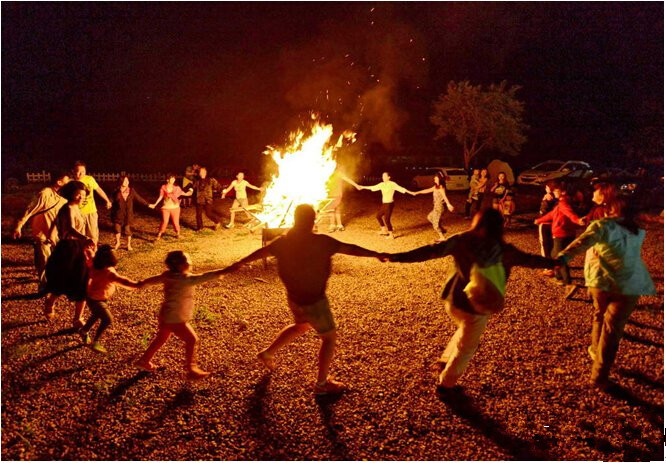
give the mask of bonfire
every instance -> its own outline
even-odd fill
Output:
[[[277,171],[267,187],[263,202],[263,210],[254,215],[266,228],[290,228],[293,224],[293,209],[300,204],[310,204],[317,210],[324,208],[328,201],[328,183],[337,167],[335,151],[342,146],[344,140],[355,141],[354,133],[347,131],[340,135],[335,143],[330,142],[333,135],[333,125],[322,123],[314,118],[309,133],[299,130],[290,134],[288,147],[280,148],[268,147],[264,154],[271,156],[277,167]]]

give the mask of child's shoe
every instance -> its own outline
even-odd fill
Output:
[[[315,383],[314,390],[314,395],[342,394],[348,387],[343,383],[330,378],[323,384]]]
[[[387,227],[381,227],[381,230],[379,231],[379,235],[386,236],[389,234],[389,233],[386,228]]]
[[[259,360],[268,370],[272,371],[276,368],[274,357],[275,356],[267,354],[265,351],[262,351],[257,354],[258,361]]]
[[[106,354],[107,352],[106,348],[103,346],[97,341],[90,345],[90,348],[95,351],[102,354]]]
[[[145,371],[150,372],[154,372],[156,369],[156,365],[151,362],[146,362],[141,359],[138,359],[133,365]]]
[[[88,332],[80,331],[79,332],[80,336],[81,334],[82,343],[85,345],[89,345],[91,344],[91,340],[90,336]]]
[[[212,373],[202,370],[196,366],[192,366],[189,370],[187,374],[187,379],[193,381],[199,380],[208,377]]]
[[[339,225],[336,227],[336,231],[345,231],[345,227],[343,225]]]

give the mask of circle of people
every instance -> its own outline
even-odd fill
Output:
[[[585,252],[584,281],[593,300],[591,339],[587,352],[592,361],[590,385],[606,389],[625,325],[640,296],[656,294],[654,285],[640,254],[646,232],[637,225],[634,207],[619,197],[613,184],[594,183],[593,208],[584,218],[575,214],[565,185],[556,181],[547,183],[536,223],[539,228],[540,255],[523,252],[504,240],[504,227],[513,212],[511,189],[503,172],[491,188],[486,169],[474,169],[465,206],[465,218],[471,218],[471,207],[477,207],[469,230],[446,238],[440,223],[444,205],[452,212],[442,177],[434,176],[432,187],[414,193],[393,182],[386,171],[380,184],[362,187],[337,170],[328,186],[332,198],[325,212],[331,216],[330,232],[344,229],[341,222],[342,180],[360,189],[382,192],[382,204],[376,216],[382,236],[394,237],[391,221],[394,193],[433,194],[434,208],[427,216],[438,236],[436,242],[405,252],[384,254],[313,232],[318,214],[311,205],[303,204],[295,208],[293,227],[267,245],[226,268],[193,274],[190,256],[181,250],[167,253],[164,272],[137,282],[116,272],[121,231],[126,233],[130,250],[134,199],[154,209],[162,201],[162,221],[156,239],[162,236],[170,219],[178,235],[180,198],[193,195],[175,184],[175,175],[168,175],[156,202],[149,204],[130,186],[129,177],[123,176],[111,202],[83,164],[77,161],[71,182],[68,175],[60,175],[32,201],[14,229],[14,238],[20,238],[22,228],[30,218],[41,294],[45,294],[44,316],[50,321],[55,317],[54,304],[60,295],[75,303],[73,328],[84,343],[100,354],[107,353],[100,340],[113,320],[109,305],[117,286],[133,289],[162,284],[164,296],[158,316],[158,331],[145,352],[134,362],[136,367],[154,373],[153,357],[173,334],[185,343],[185,373],[188,380],[204,379],[211,373],[198,367],[197,356],[198,337],[192,326],[194,287],[233,271],[253,261],[275,256],[279,275],[285,287],[293,322],[281,330],[271,344],[257,354],[258,361],[271,371],[276,367],[276,352],[312,328],[321,340],[314,394],[341,394],[347,386],[329,375],[335,350],[337,329],[325,290],[331,271],[331,258],[335,253],[376,258],[383,262],[420,262],[452,255],[456,268],[445,283],[442,294],[445,310],[457,328],[433,367],[437,372],[437,392],[445,394],[455,388],[479,345],[489,319],[503,308],[507,281],[513,265],[539,269],[565,286],[567,298],[577,287],[571,284],[568,263],[577,254]],[[221,188],[202,166],[196,179],[189,178],[197,192],[197,229],[201,229],[203,212],[219,227],[211,205],[214,188]],[[112,212],[116,245],[97,245],[99,234],[93,193],[98,193]],[[241,172],[223,192],[223,197],[233,188],[236,193],[229,226],[234,225],[234,212],[248,209],[246,188],[261,189],[247,182]],[[492,207],[481,207],[486,190],[492,194]],[[91,312],[87,322],[82,317],[86,304]],[[585,231],[576,238],[576,229],[586,225]],[[91,337],[92,327],[99,321],[98,328]]]

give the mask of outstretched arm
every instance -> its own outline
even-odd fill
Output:
[[[594,222],[589,225],[585,231],[562,251],[558,254],[558,258],[566,263],[572,259],[574,255],[579,254],[583,252],[596,243],[602,240],[603,236],[603,226],[598,222]]]
[[[268,245],[257,250],[233,264],[222,270],[221,273],[229,273],[235,271],[243,265],[260,259],[269,257],[271,254],[270,250],[272,245]]]
[[[261,188],[259,187],[257,187],[248,182],[246,186],[249,188],[259,191],[261,191]]]
[[[432,187],[418,191],[413,193],[415,195],[424,194],[428,194],[433,192],[435,188],[433,185]]]
[[[106,202],[107,209],[110,209],[112,206],[112,204],[108,197],[101,187],[98,184],[93,191],[97,192]]]
[[[156,206],[163,198],[164,197],[162,192],[160,189],[160,194],[158,198],[154,203],[149,205],[150,208],[153,209],[156,207]]]
[[[428,245],[405,252],[393,254],[389,254],[389,260],[392,262],[402,262],[406,263],[411,262],[421,262],[432,259],[446,256],[451,254],[458,240],[457,236],[454,236],[444,241],[439,243]]]
[[[127,278],[117,274],[114,274],[112,278],[113,282],[117,284],[126,288],[133,289],[137,289],[141,287],[141,282],[138,282]]]
[[[223,192],[222,197],[224,198],[229,191],[236,185],[236,180],[233,180],[227,188],[223,190]]]
[[[340,178],[351,185],[358,189],[359,189],[362,187],[359,185],[347,176],[343,174],[340,174]]]
[[[150,285],[154,285],[162,283],[166,272],[161,274],[152,276],[138,282],[140,288],[141,287],[142,287]]]
[[[32,215],[36,213],[46,209],[45,204],[44,198],[42,194],[33,199],[30,203],[26,209],[22,217],[17,221],[13,236],[15,240],[21,237],[21,230],[22,228]]]
[[[534,254],[524,252],[512,245],[507,244],[504,250],[507,265],[512,266],[519,266],[531,268],[551,268],[557,265],[557,261],[553,259]]]
[[[363,247],[348,243],[342,243],[341,241],[337,252],[343,254],[361,257],[373,257],[378,259],[382,261],[387,261],[389,256],[385,253],[381,253],[364,248]]]

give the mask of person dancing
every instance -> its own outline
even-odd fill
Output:
[[[34,259],[35,267],[39,281],[39,291],[43,290],[45,282],[44,272],[47,261],[53,250],[53,243],[57,243],[57,232],[49,238],[49,231],[61,207],[68,201],[60,195],[61,188],[69,182],[69,175],[62,173],[54,178],[53,184],[41,190],[37,196],[30,202],[23,215],[17,222],[13,234],[13,239],[21,239],[22,229],[29,219],[31,228],[34,250]]]
[[[223,191],[222,198],[225,198],[227,193],[233,189],[235,190],[235,198],[230,209],[230,222],[224,227],[229,228],[233,228],[235,223],[235,214],[237,208],[242,207],[247,217],[252,221],[254,219],[247,210],[249,205],[246,188],[250,188],[261,192],[261,188],[254,186],[244,179],[244,172],[239,172],[236,177],[227,188]]]
[[[592,319],[591,341],[588,352],[593,362],[590,378],[591,385],[604,390],[609,384],[609,374],[615,360],[625,326],[635,307],[640,295],[652,295],[656,293],[655,286],[641,257],[641,250],[646,233],[636,222],[636,209],[618,198],[608,202],[602,197],[598,197],[600,203],[607,203],[606,218],[593,221],[582,234],[556,256],[564,266],[569,263],[573,256],[591,248],[595,251],[586,255],[584,269],[585,283],[593,300],[594,311]]]
[[[154,209],[160,201],[164,200],[161,208],[162,216],[162,221],[155,241],[160,240],[167,227],[170,219],[176,233],[176,238],[180,238],[180,225],[179,221],[180,215],[180,196],[191,196],[194,190],[185,193],[179,186],[175,185],[176,178],[174,174],[167,174],[167,182],[161,186],[159,198],[154,203],[149,205],[150,209]]]
[[[121,231],[127,236],[127,251],[133,251],[131,244],[132,238],[132,232],[131,227],[134,220],[134,201],[136,200],[147,207],[149,204],[135,189],[130,186],[130,181],[128,175],[121,175],[119,179],[119,185],[112,196],[111,219],[113,223],[115,236],[115,241],[114,250],[120,249]]]
[[[321,340],[321,348],[319,354],[319,367],[314,390],[315,395],[334,394],[343,392],[347,388],[344,384],[329,377],[329,371],[334,356],[337,330],[325,291],[327,282],[331,273],[331,257],[337,253],[363,257],[375,257],[381,260],[386,260],[385,255],[354,245],[341,242],[327,235],[320,235],[312,232],[316,216],[312,205],[302,204],[295,209],[294,218],[294,226],[284,235],[225,269],[224,273],[235,271],[244,264],[273,255],[277,258],[278,274],[286,288],[288,303],[294,318],[294,323],[282,329],[270,346],[259,352],[258,358],[270,371],[275,368],[274,356],[278,350],[309,330],[314,328]]]
[[[445,238],[446,229],[441,227],[440,223],[444,208],[444,203],[446,203],[449,212],[453,212],[454,208],[449,201],[446,193],[446,189],[443,183],[443,177],[439,173],[434,176],[434,185],[430,188],[415,192],[414,195],[433,193],[433,209],[427,216],[428,221],[432,224],[433,228],[438,235],[437,242],[443,241]]]
[[[59,295],[64,295],[75,304],[73,327],[77,330],[83,326],[82,314],[85,306],[86,293],[88,281],[88,262],[94,252],[95,245],[91,235],[87,235],[90,231],[86,226],[86,221],[82,215],[80,207],[86,195],[87,188],[81,181],[71,181],[59,191],[67,200],[67,204],[61,207],[49,231],[49,236],[53,236],[57,229],[59,239],[45,266],[45,289],[47,294],[45,302],[44,315],[50,321],[54,316],[54,304]]]
[[[393,227],[391,222],[391,218],[394,207],[394,195],[396,191],[404,194],[407,193],[413,195],[416,194],[392,181],[388,172],[383,172],[382,177],[382,182],[372,186],[367,186],[357,185],[357,189],[362,190],[381,191],[382,197],[382,204],[376,216],[381,228],[379,234],[389,238],[394,239]]]
[[[503,219],[500,213],[493,209],[485,209],[474,216],[470,229],[463,233],[457,234],[442,242],[425,246],[406,252],[388,255],[391,262],[421,262],[450,255],[454,258],[456,269],[446,282],[442,293],[447,313],[457,326],[457,330],[448,343],[440,358],[436,363],[440,371],[437,381],[438,392],[445,393],[455,386],[477,349],[482,335],[492,314],[501,309],[504,301],[504,290],[512,266],[516,265],[533,268],[541,268],[555,265],[556,261],[523,252],[504,241],[503,234],[504,230]],[[498,278],[476,288],[483,290],[480,294],[470,289],[475,267],[480,274],[479,269],[492,269],[499,272]]]

